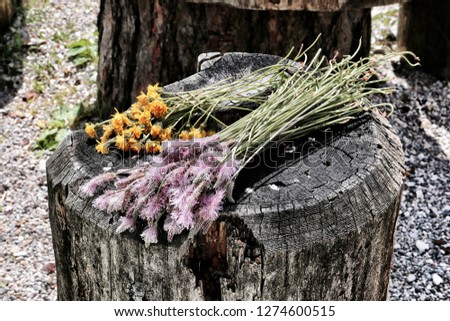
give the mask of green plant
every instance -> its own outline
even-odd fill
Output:
[[[69,49],[68,54],[69,60],[73,61],[74,65],[78,67],[82,67],[91,62],[97,62],[97,45],[92,43],[87,39],[82,39],[71,43],[68,47]]]
[[[61,106],[52,113],[50,121],[48,122],[47,129],[41,132],[36,142],[36,148],[39,149],[54,150],[62,140],[66,137],[69,132],[69,128],[74,127],[83,111],[83,105],[78,105],[72,106],[64,105]]]
[[[59,43],[66,43],[68,40],[70,36],[70,32],[62,31],[57,31],[53,34],[52,39],[53,41]]]
[[[33,84],[33,91],[38,94],[42,94],[44,91],[45,86],[44,85],[41,81],[35,80]]]

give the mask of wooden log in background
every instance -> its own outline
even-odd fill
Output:
[[[393,4],[401,2],[403,0],[324,0],[294,0],[296,1],[288,0],[186,0],[187,2],[198,3],[221,4],[243,9],[262,10],[287,10],[310,11],[318,11],[325,12],[336,11],[344,9],[367,8],[371,8],[375,6],[380,6]]]
[[[421,59],[421,63],[423,70],[437,77],[450,80],[450,1],[432,0],[411,0],[401,6],[399,18],[398,45],[400,49],[413,51]]]
[[[272,158],[266,159],[265,165],[246,170],[238,179],[234,194],[237,203],[228,206],[206,235],[197,235],[193,241],[187,241],[186,234],[175,237],[173,243],[167,243],[162,237],[159,243],[146,248],[139,236],[139,230],[118,235],[114,233],[120,216],[107,214],[92,207],[92,199],[81,196],[79,192],[80,185],[107,167],[119,168],[132,165],[135,160],[118,154],[98,155],[93,144],[83,132],[76,132],[67,137],[47,162],[50,219],[56,260],[58,300],[386,300],[395,229],[401,195],[403,155],[398,137],[394,135],[387,121],[380,116],[374,115],[361,118],[338,131],[314,134],[315,139],[296,143],[299,154],[285,153],[279,156],[275,167]],[[227,54],[209,68],[179,82],[166,86],[168,90],[205,86],[226,77],[235,77],[277,61],[277,57],[252,54]]]
[[[264,11],[243,10],[214,4],[196,4],[175,0],[101,0],[99,22],[99,48],[98,97],[99,111],[103,117],[109,117],[116,107],[121,110],[127,109],[139,93],[150,83],[168,84],[193,74],[196,70],[195,62],[198,55],[204,52],[216,51],[223,52],[237,51],[266,53],[285,56],[292,47],[311,44],[321,32],[322,36],[317,47],[323,48],[325,55],[332,56],[338,51],[342,54],[353,53],[362,39],[361,57],[369,54],[371,22],[370,9],[357,9],[338,12]]]
[[[16,11],[16,5],[17,7],[16,1],[12,0],[3,0],[1,1],[0,2],[0,34],[2,34],[8,30],[13,18]]]

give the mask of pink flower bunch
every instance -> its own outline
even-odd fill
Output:
[[[82,186],[80,190],[87,196],[93,196],[98,187],[114,180],[114,188],[106,190],[94,200],[93,206],[108,213],[119,212],[124,213],[119,226],[115,232],[119,233],[135,229],[138,220],[143,220],[148,224],[141,235],[146,245],[157,242],[160,229],[166,231],[168,240],[171,241],[175,235],[179,234],[185,229],[205,232],[219,215],[224,197],[231,197],[233,186],[234,176],[238,170],[238,161],[226,161],[230,151],[227,143],[219,142],[217,136],[213,136],[190,141],[167,141],[160,156],[154,156],[146,166],[135,167],[121,172],[102,174],[93,178]]]

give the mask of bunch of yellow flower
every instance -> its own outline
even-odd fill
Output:
[[[107,154],[112,145],[123,151],[133,151],[137,153],[144,151],[151,153],[156,153],[160,151],[162,141],[171,139],[173,129],[171,127],[163,128],[162,123],[163,118],[168,112],[168,107],[164,102],[160,96],[161,88],[157,85],[147,87],[147,93],[142,93],[137,98],[137,102],[132,105],[130,109],[122,113],[118,111],[108,120],[98,124],[86,124],[85,131],[90,138],[98,137],[96,129],[101,126],[104,134],[97,141],[96,150],[100,153]]]
[[[101,126],[103,133],[97,141],[96,150],[102,154],[107,154],[112,145],[123,151],[132,151],[138,153],[145,151],[148,153],[158,153],[161,149],[161,142],[167,140],[171,140],[174,133],[174,128],[170,126],[163,127],[164,117],[168,114],[169,108],[163,100],[160,94],[162,90],[157,84],[147,86],[147,93],[142,93],[137,97],[137,101],[126,111],[121,114],[116,108],[116,113],[108,120],[104,122],[96,124],[87,123],[85,129],[86,134],[91,138],[98,138],[96,129]],[[191,128],[175,135],[184,140],[200,138],[214,134],[213,132],[207,132],[201,128]]]

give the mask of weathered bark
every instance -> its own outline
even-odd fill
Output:
[[[0,1],[0,34],[1,34],[7,31],[13,19],[16,10],[15,5],[15,1],[11,0],[4,0]]]
[[[334,11],[351,8],[370,8],[376,6],[388,5],[401,2],[403,0],[312,0],[294,0],[296,1],[288,0],[186,0],[187,2],[198,3],[222,4],[242,9],[265,10],[290,10],[313,11]]]
[[[361,57],[368,55],[370,47],[370,34],[371,24],[370,9],[347,10],[340,12],[319,13],[294,11],[263,11],[243,10],[214,4],[195,4],[174,0],[102,0],[98,22],[100,38],[99,43],[98,102],[100,111],[103,116],[109,116],[117,106],[120,111],[128,108],[138,94],[150,83],[168,84],[195,73],[195,60],[200,53],[212,51],[227,52],[234,51],[267,53],[285,56],[293,46],[298,48],[301,44],[310,45],[320,33],[323,34],[316,47],[323,49],[326,55],[333,56],[338,51],[342,54],[353,53],[362,39]]]
[[[399,17],[399,29],[398,34],[399,48],[412,51],[419,56],[423,70],[435,76],[446,79],[450,79],[450,1],[433,0],[429,1],[421,0],[410,0],[410,2],[402,4]]]
[[[401,193],[403,155],[398,137],[393,134],[388,123],[381,116],[373,115],[364,117],[342,128],[312,135],[317,140],[305,140],[296,143],[298,153],[274,156],[271,152],[263,164],[240,173],[234,193],[236,203],[228,205],[206,235],[198,235],[190,242],[185,234],[175,237],[172,244],[163,240],[146,248],[139,236],[139,230],[118,235],[114,234],[120,215],[110,215],[92,208],[92,199],[80,195],[79,186],[88,179],[103,171],[103,167],[119,168],[132,165],[134,159],[112,154],[105,156],[97,154],[93,144],[83,132],[76,132],[67,137],[47,162],[50,218],[57,269],[58,299],[63,300],[342,300],[382,300],[386,299],[395,228]],[[166,86],[167,91],[205,86],[224,78],[235,77],[277,61],[278,57],[250,54],[227,54],[209,68],[182,81]]]

